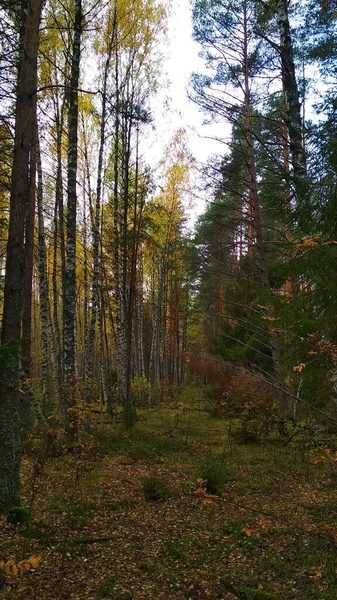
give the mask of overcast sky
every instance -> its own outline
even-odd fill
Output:
[[[187,89],[192,72],[204,71],[203,61],[199,56],[200,46],[192,38],[192,30],[191,11],[189,0],[174,0],[174,5],[170,10],[167,37],[163,51],[164,58],[161,89],[152,103],[152,110],[154,118],[155,129],[151,135],[145,153],[146,160],[154,169],[162,156],[164,148],[179,128],[184,128],[188,136],[190,151],[198,163],[204,163],[211,154],[225,152],[226,148],[207,136],[222,136],[218,125],[204,125],[205,117],[196,104],[188,100]],[[197,198],[199,193],[196,189],[194,216],[205,209],[205,200]],[[225,127],[224,123],[219,127]]]

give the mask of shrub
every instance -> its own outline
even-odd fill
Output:
[[[148,402],[149,390],[149,383],[145,377],[138,377],[136,376],[132,379],[131,386],[132,395],[135,405],[141,407],[147,406]]]
[[[239,442],[243,444],[253,444],[259,442],[261,435],[261,425],[256,421],[250,421],[246,419],[242,421],[238,429],[235,434]]]
[[[144,477],[141,481],[142,489],[145,499],[149,501],[155,501],[162,500],[170,496],[170,489],[167,480],[162,478],[158,478],[154,477]]]
[[[198,475],[203,481],[205,491],[213,495],[221,495],[223,486],[230,481],[229,471],[224,464],[223,456],[217,453],[208,452],[204,460],[201,464]]]
[[[17,506],[19,507],[15,507],[11,508],[7,516],[7,522],[12,524],[14,525],[18,525],[22,526],[30,520],[30,513],[28,509],[22,506]]]

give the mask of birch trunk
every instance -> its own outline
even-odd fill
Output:
[[[152,400],[152,388],[155,383],[159,384],[160,378],[160,338],[161,320],[164,289],[165,269],[164,260],[162,259],[159,266],[158,279],[157,297],[154,304],[153,314],[152,337],[151,349],[149,365],[149,387],[150,403]]]
[[[41,360],[42,366],[42,383],[43,401],[47,406],[51,401],[50,378],[51,380],[54,400],[57,406],[59,405],[58,361],[51,316],[49,293],[49,287],[47,271],[47,263],[44,226],[43,209],[43,176],[39,140],[37,135],[37,172],[38,176],[37,195],[38,231],[38,260],[40,313],[41,329],[41,344],[42,356]],[[49,348],[51,358],[51,379],[49,374]]]
[[[67,170],[68,188],[67,223],[67,237],[65,283],[63,291],[63,335],[64,357],[64,387],[62,415],[66,431],[70,436],[74,436],[77,428],[75,414],[71,412],[75,405],[75,395],[76,379],[75,375],[76,341],[75,337],[76,285],[76,232],[77,210],[77,184],[76,186],[78,151],[78,92],[82,20],[82,0],[74,0],[75,8],[74,34],[72,55],[71,76],[68,94],[69,107],[68,112],[68,166]]]
[[[102,100],[102,108],[100,134],[97,174],[97,181],[95,211],[93,226],[93,251],[92,292],[91,306],[92,308],[90,326],[88,340],[88,356],[86,376],[85,397],[86,404],[89,405],[91,400],[91,393],[94,353],[94,341],[96,328],[96,324],[99,311],[99,283],[100,275],[99,252],[100,230],[100,223],[103,181],[103,161],[106,136],[107,106],[107,86],[114,41],[115,41],[116,17],[116,6],[115,6],[113,27],[107,51],[103,77]]]
[[[62,388],[63,382],[63,341],[61,331],[59,315],[59,299],[63,297],[64,282],[66,266],[65,261],[64,211],[63,208],[63,183],[62,160],[62,138],[65,106],[63,101],[61,108],[59,108],[58,97],[55,102],[56,144],[56,161],[57,159],[56,174],[55,203],[54,214],[53,251],[53,267],[52,278],[53,300],[53,322],[55,337],[55,346],[57,359],[58,381],[58,386],[59,392]],[[59,290],[58,281],[58,241],[60,238],[61,272],[61,290]]]

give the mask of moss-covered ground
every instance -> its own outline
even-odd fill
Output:
[[[285,439],[274,436],[248,444],[239,443],[240,438],[235,435],[237,424],[222,418],[210,417],[199,393],[186,388],[177,402],[138,411],[138,420],[131,432],[115,432],[111,425],[98,423],[92,435],[61,456],[49,457],[42,450],[41,441],[33,439],[23,463],[23,500],[30,511],[30,520],[23,524],[7,523],[3,518],[0,528],[0,560],[5,568],[6,581],[0,592],[0,597],[18,600],[99,599],[130,600],[140,598],[158,599],[305,600],[316,599],[337,600],[337,480],[334,475],[335,450],[319,449],[306,438],[295,436],[296,443],[286,443]],[[20,562],[37,556],[36,565],[20,570]],[[149,499],[153,489],[156,501]]]

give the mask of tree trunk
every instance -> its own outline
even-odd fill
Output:
[[[260,280],[263,288],[270,294],[271,289],[268,270],[268,266],[265,258],[263,237],[259,201],[257,187],[257,180],[255,162],[255,152],[253,142],[252,120],[250,99],[248,53],[247,16],[247,7],[245,1],[244,6],[244,80],[245,102],[245,135],[247,144],[248,156],[249,180],[249,197],[251,200],[253,208],[253,219],[257,252],[257,257]],[[273,365],[274,366],[275,378],[281,390],[285,387],[285,383],[278,338],[277,333],[270,328],[269,335]],[[280,393],[280,411],[283,415],[286,413],[285,396],[282,390]],[[267,316],[272,318],[272,314],[268,312]]]
[[[88,357],[86,374],[85,397],[85,401],[88,406],[91,401],[91,392],[94,354],[94,343],[97,319],[99,311],[99,300],[100,292],[99,288],[100,274],[99,252],[101,207],[103,183],[103,162],[106,133],[107,107],[107,87],[116,28],[116,10],[115,10],[111,36],[108,45],[103,77],[102,102],[102,106],[100,136],[98,158],[97,181],[95,211],[92,230],[93,230],[93,260],[92,281],[91,318],[88,339]],[[100,370],[102,373],[102,365]]]
[[[37,57],[42,0],[31,0],[28,6],[25,20],[24,49],[18,76],[14,148],[12,172],[12,183],[10,201],[10,214],[8,235],[3,317],[2,321],[1,344],[6,347],[1,354],[0,383],[0,507],[6,509],[20,502],[20,480],[21,446],[20,435],[21,409],[18,390],[20,373],[19,346],[21,338],[22,308],[22,284],[25,274],[24,232],[27,206],[29,195],[29,171],[36,114]]]
[[[277,0],[277,17],[280,40],[280,52],[282,64],[282,76],[285,95],[286,115],[286,120],[289,133],[290,149],[297,196],[303,194],[302,186],[306,176],[306,159],[303,144],[301,111],[295,68],[288,12],[288,0]]]
[[[49,288],[47,270],[47,261],[45,241],[43,210],[43,176],[39,140],[37,135],[37,172],[38,176],[37,195],[38,229],[38,261],[39,283],[40,316],[41,326],[42,373],[42,381],[43,403],[48,406],[51,401],[51,391],[50,380],[52,383],[53,396],[57,407],[59,402],[58,360],[51,317],[49,294]],[[51,366],[51,378],[49,375],[49,350],[50,348]]]
[[[76,232],[77,210],[77,187],[76,183],[77,175],[78,147],[78,93],[82,23],[82,0],[74,0],[75,10],[74,32],[70,83],[68,93],[68,166],[67,170],[68,188],[66,260],[65,285],[63,292],[63,335],[64,357],[64,384],[62,408],[64,425],[67,433],[73,437],[77,428],[75,415],[72,410],[75,406],[76,370],[76,338],[75,334],[76,288]]]

